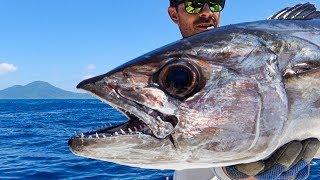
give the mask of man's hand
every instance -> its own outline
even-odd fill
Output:
[[[267,159],[262,161],[255,162],[247,164],[241,164],[233,166],[226,167],[225,171],[228,176],[233,179],[266,179],[306,179],[309,175],[310,167],[310,163],[316,154],[320,146],[320,141],[314,138],[310,138],[305,140],[301,142],[297,141],[293,141],[285,145],[280,148]]]

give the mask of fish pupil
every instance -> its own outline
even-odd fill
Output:
[[[190,84],[192,77],[191,73],[187,69],[180,67],[173,67],[168,74],[167,78],[166,76],[166,81],[167,85],[171,88],[174,88],[174,90],[178,91],[177,93],[184,90],[190,86]]]

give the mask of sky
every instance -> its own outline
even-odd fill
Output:
[[[105,73],[122,64],[136,57],[182,38],[177,27],[169,18],[167,11],[169,0],[40,0],[0,0],[0,90],[15,85],[25,85],[33,81],[42,80],[64,89],[72,91],[77,91],[75,87],[81,80]],[[225,25],[266,19],[269,16],[285,7],[308,1],[301,0],[227,0],[225,8],[222,13],[222,20],[221,25]],[[308,0],[314,4],[320,8],[320,0]]]

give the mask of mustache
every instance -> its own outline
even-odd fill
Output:
[[[201,17],[199,18],[194,21],[194,25],[205,24],[211,24],[216,27],[217,27],[217,23],[218,24],[216,19],[214,18],[207,18]]]

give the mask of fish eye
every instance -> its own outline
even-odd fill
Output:
[[[185,61],[181,61],[177,62],[171,63],[162,68],[158,76],[158,84],[170,95],[179,99],[184,99],[190,96],[196,92],[194,91],[198,88],[199,78],[200,78],[200,74],[197,68],[193,65]]]

